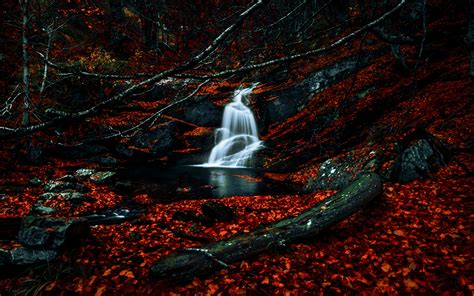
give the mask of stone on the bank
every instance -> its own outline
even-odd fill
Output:
[[[116,173],[114,172],[108,171],[105,171],[101,172],[97,172],[91,175],[90,178],[91,181],[97,184],[105,184],[110,182],[113,180]]]
[[[87,221],[84,219],[68,219],[64,220],[44,217],[28,216],[23,219],[21,229],[19,233],[19,240],[24,246],[35,249],[45,249],[56,250],[68,244],[73,244],[78,242],[88,236],[90,230]]]

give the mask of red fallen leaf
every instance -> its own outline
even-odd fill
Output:
[[[269,284],[269,278],[267,277],[265,277],[264,280],[262,280],[261,284]]]
[[[381,269],[385,272],[386,272],[390,271],[391,267],[388,263],[383,263],[381,267]]]
[[[404,279],[403,281],[405,286],[410,289],[418,289],[418,287],[417,283],[410,279]]]
[[[279,288],[283,288],[284,286],[284,284],[280,282],[273,282],[272,285],[278,287]]]
[[[104,295],[102,294],[106,291],[107,287],[108,286],[103,286],[105,285],[101,286],[97,289],[97,290],[95,294],[95,296],[99,296]]]
[[[405,236],[404,232],[401,230],[395,230],[394,233],[395,235],[400,236]]]
[[[209,291],[208,290],[209,294],[215,294],[217,291],[219,287],[217,287],[219,286],[214,284],[210,284],[208,285]]]

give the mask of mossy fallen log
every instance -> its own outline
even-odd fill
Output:
[[[249,233],[234,236],[227,239],[212,243],[199,248],[193,248],[185,249],[157,260],[151,268],[151,275],[156,278],[163,279],[169,279],[182,282],[190,280],[196,276],[211,273],[221,268],[225,268],[228,264],[239,261],[266,251],[274,249],[305,238],[314,236],[333,224],[351,215],[383,192],[382,179],[376,174],[367,174],[360,177],[345,188],[317,205],[303,212],[297,216],[284,219]]]

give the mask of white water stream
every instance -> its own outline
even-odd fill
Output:
[[[246,105],[247,99],[256,85],[256,84],[248,88],[236,90],[232,101],[225,108],[221,128],[216,129],[215,134],[215,145],[211,152],[207,163],[201,165],[205,167],[225,167],[234,168],[247,166],[255,151],[262,147],[262,143],[258,137],[256,121],[252,112]]]

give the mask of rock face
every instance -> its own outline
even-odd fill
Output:
[[[441,165],[445,163],[446,156],[436,147],[438,145],[427,139],[420,139],[412,144],[412,145],[403,150],[395,163],[391,176],[394,181],[407,182],[419,178],[427,178],[431,172],[438,168]]]
[[[332,190],[345,188],[362,174],[376,171],[378,159],[375,152],[372,151],[364,155],[357,156],[352,153],[326,160],[320,167],[317,176],[309,179],[304,188],[304,191],[308,192],[312,192],[317,190],[332,189]]]
[[[170,151],[175,144],[177,144],[177,140],[175,135],[177,131],[176,123],[172,122],[159,126],[155,130],[145,133],[139,135],[134,138],[133,143],[136,146],[140,148],[147,148],[151,150],[153,154],[158,155],[163,155]]]
[[[345,59],[314,72],[297,84],[289,88],[274,91],[270,91],[256,96],[258,101],[263,101],[265,105],[260,108],[262,108],[265,120],[269,124],[282,121],[294,115],[305,106],[307,102],[313,98],[315,94],[344,79],[353,73],[357,71],[357,69],[365,66],[374,58],[378,56],[381,53],[363,53],[359,58],[356,56]],[[259,96],[266,96],[267,98],[263,98]],[[269,98],[277,98],[270,100]]]
[[[216,127],[220,125],[222,119],[223,113],[223,109],[218,107],[207,100],[204,100],[192,106],[191,106],[185,114],[185,121],[192,123],[201,127]]]
[[[34,249],[49,250],[57,250],[67,244],[73,244],[88,236],[89,234],[89,227],[85,219],[79,219],[61,220],[57,219],[31,216],[27,216],[23,221],[19,235],[19,241],[23,246]]]

